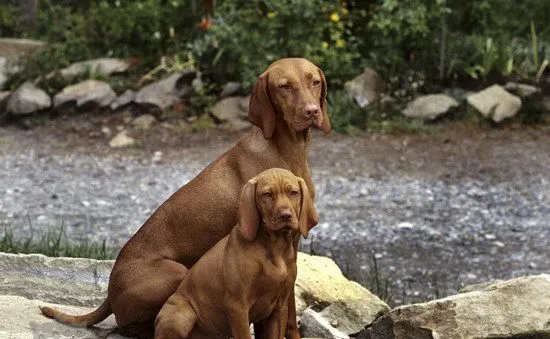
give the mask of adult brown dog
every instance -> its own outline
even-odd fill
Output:
[[[277,60],[260,76],[253,89],[250,101],[248,117],[250,122],[256,126],[234,146],[202,171],[198,176],[182,187],[161,205],[120,251],[110,277],[107,299],[94,311],[82,316],[69,315],[48,307],[41,308],[44,315],[54,318],[63,323],[88,326],[100,322],[114,312],[121,333],[147,338],[152,330],[153,320],[164,303],[177,288],[190,267],[211,247],[230,232],[237,221],[237,209],[240,189],[247,181],[266,169],[276,167],[290,170],[293,174],[304,179],[313,199],[315,193],[307,160],[311,126],[315,125],[326,133],[330,132],[331,127],[327,112],[327,85],[323,72],[308,60],[299,58]],[[289,300],[289,317],[286,338],[299,338],[295,315],[294,293]]]
[[[170,296],[157,316],[155,324],[155,339],[197,339],[201,338],[224,339],[251,339],[249,326],[251,322],[264,321],[262,337],[273,339],[283,339],[288,316],[288,300],[293,289],[296,277],[296,247],[300,233],[306,238],[312,221],[318,218],[305,182],[287,170],[275,168],[264,171],[246,183],[241,192],[238,211],[239,221],[232,231],[205,254],[190,270],[175,293]]]

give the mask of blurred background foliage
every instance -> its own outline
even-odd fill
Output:
[[[128,58],[145,68],[152,68],[163,55],[179,54],[186,59],[191,53],[198,66],[220,80],[238,80],[248,88],[260,72],[275,59],[288,56],[305,56],[321,66],[333,86],[339,87],[366,66],[372,67],[388,79],[412,68],[424,72],[428,80],[447,81],[463,78],[482,78],[487,76],[516,74],[527,76],[536,72],[542,61],[550,52],[550,26],[548,20],[550,1],[542,0],[406,0],[366,0],[362,1],[312,0],[218,0],[213,26],[207,31],[196,28],[202,14],[201,0],[39,0],[35,28],[26,24],[24,7],[16,0],[12,0],[0,5],[0,37],[26,37],[46,40],[52,43],[51,47],[37,56],[41,70],[50,70],[92,57],[109,56]]]
[[[37,76],[77,61],[98,57],[118,57],[128,59],[142,74],[156,67],[164,55],[201,71],[210,88],[217,90],[227,81],[239,81],[247,91],[269,63],[281,57],[302,56],[310,59],[324,70],[332,90],[338,90],[365,67],[372,67],[386,79],[393,90],[407,89],[411,74],[420,74],[423,86],[414,88],[415,93],[443,87],[477,85],[507,77],[533,78],[545,59],[550,59],[550,0],[269,0],[218,0],[212,26],[207,30],[198,28],[203,13],[202,0],[39,0],[34,25],[29,25],[25,19],[27,14],[21,0],[5,0],[0,6],[0,36],[41,39],[50,42],[49,48],[34,56],[27,68],[27,76]],[[347,105],[338,97],[331,100],[333,105]]]

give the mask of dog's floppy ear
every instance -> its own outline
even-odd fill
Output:
[[[310,229],[317,225],[319,220],[317,213],[310,195],[306,184],[304,180],[300,178],[299,182],[301,193],[301,206],[299,218],[299,228],[300,232],[304,238],[307,238]]]
[[[273,106],[268,94],[268,76],[267,72],[259,77],[252,90],[252,93],[250,99],[248,114],[248,120],[254,125],[262,129],[263,133],[265,139],[269,139],[272,137],[275,126],[275,114]]]
[[[323,132],[328,134],[331,130],[331,125],[328,114],[328,105],[327,98],[328,88],[326,79],[324,74],[322,70],[318,68],[318,71],[321,78],[322,86],[320,102],[323,120],[322,121],[321,128]]]
[[[238,209],[239,227],[238,225],[239,234],[248,241],[253,241],[256,237],[260,221],[260,216],[256,204],[255,194],[257,181],[254,177],[246,183],[242,188],[239,203]]]

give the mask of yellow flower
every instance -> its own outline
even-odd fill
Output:
[[[322,42],[322,46],[324,49],[328,49],[329,45],[328,42],[324,41]]]
[[[272,18],[276,17],[277,16],[277,12],[268,12],[267,15],[267,17],[271,19]]]
[[[330,16],[330,20],[336,23],[337,22],[341,19],[340,18],[338,14],[338,13],[333,12]]]
[[[345,16],[346,15],[350,12],[349,11],[348,9],[344,7],[343,9],[342,7],[342,12]]]
[[[335,45],[340,48],[344,47],[345,45],[345,41],[342,39],[337,39]]]

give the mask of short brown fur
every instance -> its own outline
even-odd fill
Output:
[[[315,193],[307,160],[310,138],[310,128],[313,124],[328,133],[331,129],[327,111],[326,95],[327,91],[326,81],[322,71],[306,59],[290,58],[274,62],[259,78],[252,92],[249,110],[249,120],[256,126],[233,147],[208,166],[192,180],[182,187],[161,205],[120,251],[110,276],[108,296],[101,306],[92,313],[81,316],[72,316],[48,307],[41,308],[43,313],[64,323],[89,326],[98,323],[114,312],[121,333],[146,338],[152,335],[153,321],[165,301],[177,288],[191,266],[210,248],[230,232],[237,221],[237,207],[240,189],[247,181],[266,169],[275,167],[287,169],[304,179],[313,200]],[[294,293],[289,298],[289,317],[286,338],[299,338],[295,316]]]
[[[318,218],[304,180],[283,169],[269,169],[252,179],[243,187],[239,205],[239,221],[230,234],[223,238],[198,261],[184,278],[178,289],[166,302],[156,318],[155,329],[155,339],[197,339],[201,338],[224,339],[251,339],[249,323],[264,321],[263,332],[256,335],[271,339],[283,339],[288,315],[288,302],[296,277],[296,240],[301,234],[305,236],[314,225],[310,222]]]

